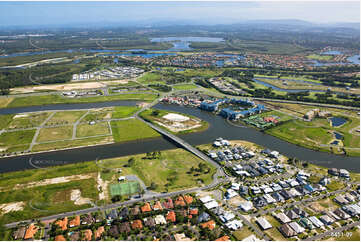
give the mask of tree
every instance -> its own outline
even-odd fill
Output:
[[[134,165],[135,160],[132,156],[128,161],[128,167],[132,167],[130,166]]]

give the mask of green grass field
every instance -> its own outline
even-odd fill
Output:
[[[114,140],[116,142],[128,141],[133,140],[149,138],[158,137],[161,135],[148,126],[141,121],[136,119],[129,119],[131,120],[111,121],[111,124]]]
[[[87,124],[88,123],[83,124],[79,124],[77,127],[77,131],[76,137],[86,137],[100,135],[106,135],[110,134],[110,131],[107,122],[100,122],[93,125]]]
[[[94,137],[82,139],[69,140],[63,141],[59,141],[47,143],[38,144],[34,145],[32,151],[34,152],[47,151],[49,150],[64,149],[76,147],[88,146],[92,146],[96,145],[109,143],[113,142],[113,137],[111,136],[105,136],[101,137]]]
[[[0,135],[0,146],[10,147],[13,146],[27,144],[31,143],[33,137],[35,133],[35,129],[33,130],[26,130],[9,132],[5,132]]]
[[[157,98],[157,94],[118,94],[120,95],[104,96],[91,97],[77,98],[69,98],[63,97],[59,95],[46,95],[38,96],[18,97],[11,100],[10,103],[2,105],[2,108],[7,107],[19,107],[34,106],[54,104],[80,103],[104,102],[110,101],[123,100],[135,100],[152,101]]]
[[[172,191],[199,186],[203,184],[210,184],[212,180],[212,177],[216,170],[207,163],[190,153],[182,149],[176,149],[172,150],[161,151],[161,155],[151,159],[146,159],[146,154],[142,154],[130,156],[102,160],[102,167],[106,167],[108,169],[122,168],[121,176],[130,175],[136,175],[149,187],[153,181],[157,186],[155,191],[160,192],[167,191],[165,190]],[[190,172],[191,167],[198,168],[199,164],[203,164],[205,168],[203,168],[202,172],[198,171]],[[130,158],[134,158],[134,163],[129,167],[124,167],[127,165]],[[113,175],[106,175],[109,179]],[[114,175],[118,174],[115,170]]]
[[[15,115],[10,123],[8,127],[10,129],[14,128],[15,129],[23,128],[36,127],[40,125],[49,117],[50,113],[48,112],[36,112],[38,113],[23,114],[20,116]]]
[[[314,54],[306,56],[309,60],[310,59],[324,61],[328,61],[332,59],[334,57],[331,55],[323,55]]]
[[[116,119],[130,117],[132,115],[140,109],[139,107],[127,106],[116,106],[115,108],[114,106],[114,110],[112,114],[112,119]]]
[[[197,88],[197,86],[193,84],[181,84],[179,85],[173,85],[172,88],[174,88],[176,90],[189,90]]]
[[[109,188],[111,197],[112,196],[119,195],[123,196],[125,195],[127,196],[132,194],[139,193],[141,190],[139,183],[134,181],[129,181],[127,182],[114,184],[110,184]]]
[[[0,115],[0,130],[2,129],[6,129],[8,127],[12,120],[15,115]]]
[[[86,113],[86,111],[58,111],[60,112],[56,112],[52,118],[45,124],[48,125],[67,124],[71,124],[76,122],[80,117]]]
[[[58,140],[70,139],[72,138],[73,126],[60,126],[62,127],[57,127],[43,128],[40,130],[39,135],[37,139],[37,142],[55,141]]]

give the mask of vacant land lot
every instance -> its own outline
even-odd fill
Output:
[[[334,57],[331,55],[323,55],[314,54],[306,56],[309,60],[310,59],[323,61],[327,61],[332,59]]]
[[[0,115],[0,130],[3,129],[7,128],[10,123],[12,120],[14,116],[15,115]]]
[[[46,125],[50,125],[67,124],[71,124],[76,122],[82,115],[86,113],[86,111],[63,111],[59,112],[56,112],[52,118],[46,123]]]
[[[134,114],[134,113],[140,109],[139,107],[125,106],[116,106],[118,107],[114,107],[114,110],[112,114],[112,119],[116,119],[129,117]]]
[[[27,144],[31,143],[33,137],[35,133],[35,130],[23,130],[19,131],[5,132],[0,135],[0,145],[3,146],[13,146],[18,145]]]
[[[11,129],[27,128],[39,126],[40,125],[49,117],[50,113],[48,112],[39,112],[35,113],[23,114],[18,114],[14,116],[8,128]]]
[[[101,122],[91,125],[86,123],[84,124],[79,124],[77,127],[77,132],[76,136],[79,137],[84,137],[100,135],[106,135],[110,134],[110,131],[107,122]]]
[[[106,167],[107,169],[116,168],[122,168],[122,175],[128,175],[132,174],[136,175],[144,182],[146,186],[151,186],[152,181],[154,184],[154,190],[158,192],[178,190],[202,185],[203,184],[209,184],[212,180],[212,176],[216,169],[192,154],[182,149],[176,149],[174,150],[161,151],[160,156],[158,152],[153,157],[153,154],[142,154],[111,159],[103,160],[101,163],[102,167]],[[133,157],[134,162],[127,162]],[[112,179],[118,179],[114,175]],[[201,163],[201,170],[198,169]],[[190,171],[193,166],[194,171]],[[116,170],[113,174],[117,174]]]
[[[188,90],[197,88],[197,86],[193,84],[182,84],[178,85],[173,85],[172,87],[177,90]]]
[[[111,123],[112,131],[113,133],[114,141],[117,142],[127,141],[140,139],[151,138],[160,136],[161,135],[148,126],[141,121],[136,119],[129,119],[131,120],[113,121]]]
[[[60,149],[64,149],[78,147],[87,146],[91,146],[110,143],[114,141],[112,136],[103,136],[101,137],[95,137],[80,139],[69,140],[63,141],[59,141],[47,143],[38,144],[34,145],[32,151],[36,152],[43,151]]]
[[[2,219],[5,223],[16,221],[54,214],[90,207],[90,204],[76,205],[71,199],[71,195],[72,191],[77,189],[81,191],[81,197],[88,198],[94,201],[97,199],[98,194],[95,179],[84,179],[86,180],[81,180],[38,187],[0,192],[0,204],[9,203],[20,202],[24,203],[24,207],[19,210],[19,211],[3,214]]]
[[[33,96],[23,97],[19,97],[15,98],[10,102],[6,106],[5,104],[0,108],[9,107],[18,107],[33,106],[53,104],[72,103],[81,103],[102,102],[120,100],[137,100],[152,101],[158,97],[154,94],[123,94],[108,96],[87,97],[77,98],[68,98],[57,95],[52,95]]]
[[[73,127],[71,126],[63,126],[59,127],[41,128],[37,141],[38,142],[52,141],[59,140],[71,139],[72,137]]]

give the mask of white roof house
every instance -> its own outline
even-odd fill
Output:
[[[267,202],[268,204],[276,202],[276,201],[271,195],[267,194],[266,193],[263,197]]]
[[[256,221],[263,230],[266,230],[272,228],[272,226],[265,218],[261,217],[259,218],[257,218]]]
[[[232,189],[227,189],[225,196],[228,200],[229,199],[238,195],[239,194]]]
[[[283,213],[277,213],[279,214],[275,214],[275,217],[280,221],[285,224],[286,223],[287,223],[291,222],[290,218],[289,218]]]
[[[222,222],[225,223],[230,221],[235,218],[235,215],[233,213],[229,212],[227,212],[223,213],[223,214],[219,216]]]
[[[233,220],[229,222],[228,222],[225,224],[227,228],[231,229],[232,230],[237,230],[243,227],[242,221],[238,220]]]
[[[253,203],[249,201],[244,201],[246,202],[241,202],[239,206],[243,211],[247,212],[253,209]]]
[[[158,215],[154,218],[155,222],[157,225],[160,224],[166,224],[166,220],[165,220],[164,216],[159,214],[160,215]]]
[[[324,225],[317,217],[313,216],[307,218],[314,224],[314,226],[318,228],[323,226]]]
[[[297,223],[296,222],[292,222],[290,223],[289,224],[289,225],[297,234],[302,233],[306,230],[305,229]]]
[[[265,193],[269,193],[273,192],[273,189],[268,186],[266,186],[262,188],[264,192]]]
[[[208,194],[207,196],[203,197],[202,196],[199,200],[203,203],[207,203],[214,200],[215,199],[211,198]]]
[[[214,200],[212,201],[204,204],[204,205],[207,209],[211,209],[214,208],[219,207],[219,204]]]
[[[232,183],[231,189],[235,190],[239,190],[240,189],[240,185],[242,184],[238,183]]]
[[[300,196],[302,195],[295,189],[293,188],[289,190],[289,192],[293,197]]]

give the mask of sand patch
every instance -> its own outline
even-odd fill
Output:
[[[0,212],[1,210],[0,214],[4,214],[15,211],[19,211],[23,210],[23,209],[25,205],[25,203],[23,202],[14,202],[12,203],[0,204]]]
[[[11,188],[13,191],[14,189],[16,190],[20,189],[36,187],[41,186],[56,184],[70,182],[70,181],[79,180],[88,179],[92,178],[94,174],[88,174],[84,175],[75,175],[64,177],[59,177],[48,179],[43,180],[36,182],[32,182],[24,184],[18,184]],[[1,188],[0,187],[0,191],[5,191],[5,189]]]
[[[22,118],[27,117],[30,115],[28,114],[18,114],[14,116],[13,119]]]
[[[162,118],[169,120],[169,121],[180,122],[188,121],[191,118],[182,115],[173,113],[169,113],[169,114],[163,116]]]
[[[70,200],[75,202],[73,203],[76,205],[81,205],[91,203],[91,200],[89,198],[85,198],[81,197],[81,191],[78,189],[74,189],[76,190],[72,190],[70,196]]]
[[[51,91],[66,91],[82,89],[90,89],[101,88],[106,87],[106,85],[102,83],[98,82],[86,82],[82,83],[74,83],[64,84],[48,85],[32,86],[24,87],[12,88],[11,91],[13,93],[29,93],[48,90]]]
[[[108,186],[109,182],[107,181],[102,180],[101,177],[100,173],[99,171],[97,179],[99,194],[99,200],[106,200],[108,197]]]

